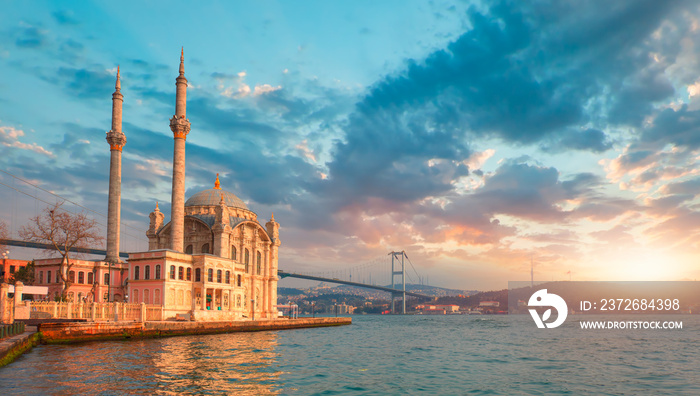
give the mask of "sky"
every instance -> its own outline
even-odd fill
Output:
[[[355,266],[404,249],[417,269],[438,286],[480,290],[505,288],[508,281],[528,280],[533,265],[536,280],[693,280],[700,277],[700,53],[700,4],[688,1],[502,1],[498,2],[418,1],[185,2],[181,1],[60,2],[3,0],[0,18],[0,170],[0,216],[13,234],[55,199],[49,191],[91,210],[99,224],[106,224],[109,159],[108,131],[117,64],[122,76],[124,146],[122,177],[122,251],[146,250],[148,218],[157,201],[169,220],[173,142],[168,120],[173,116],[180,51],[183,46],[188,90],[187,115],[193,126],[187,140],[186,197],[212,186],[217,172],[223,188],[242,198],[264,224],[272,213],[281,225],[280,270],[314,272]]]

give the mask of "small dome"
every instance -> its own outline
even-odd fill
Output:
[[[200,206],[218,206],[222,195],[226,206],[240,208],[248,210],[248,208],[244,202],[234,194],[230,192],[215,188],[211,188],[197,193],[190,197],[185,203],[185,207]]]

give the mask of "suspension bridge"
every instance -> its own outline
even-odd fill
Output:
[[[390,293],[392,298],[392,313],[395,313],[395,300],[401,299],[401,313],[405,313],[407,296],[426,300],[433,297],[406,290],[407,279],[414,284],[425,284],[426,277],[420,275],[404,251],[393,252],[365,263],[346,268],[331,268],[318,272],[306,272],[278,270],[279,279],[292,278],[347,285]],[[10,203],[5,207],[12,208],[7,238],[0,238],[0,245],[32,249],[51,250],[54,246],[13,238],[19,228],[18,212],[23,214],[19,217],[27,217],[21,221],[24,226],[30,217],[38,215],[45,205],[52,205],[58,202],[67,203],[60,209],[73,213],[84,212],[93,217],[99,226],[106,228],[106,215],[53,192],[42,188],[29,181],[11,174],[0,169],[0,185],[5,187],[4,192],[0,191],[0,199]],[[122,222],[120,257],[128,258],[128,251],[143,251],[148,249],[143,229]],[[93,249],[73,249],[77,253],[101,256],[106,254],[105,249],[97,248]],[[7,195],[8,191],[13,195],[10,199]]]

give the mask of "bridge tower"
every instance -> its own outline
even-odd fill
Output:
[[[402,295],[402,314],[406,314],[406,295],[405,272],[405,264],[404,260],[406,257],[405,251],[397,252],[392,251],[388,254],[392,256],[391,286],[392,289],[395,289],[395,276],[400,275],[401,277],[401,291],[392,292],[392,302],[391,311],[393,315],[395,312],[395,306],[394,302],[397,295]],[[394,269],[400,264],[401,268],[400,272]]]

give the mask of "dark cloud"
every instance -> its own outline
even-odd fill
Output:
[[[335,144],[332,161],[328,163],[330,191],[339,192],[339,199],[346,201],[375,197],[407,201],[448,194],[454,190],[449,176],[466,174],[455,169],[428,169],[431,160],[460,161],[470,156],[469,141],[476,137],[496,137],[512,145],[540,143],[542,150],[553,152],[583,150],[601,153],[612,148],[612,140],[601,129],[611,124],[638,125],[640,119],[653,111],[653,105],[674,93],[662,67],[657,67],[650,55],[649,36],[679,5],[652,1],[616,2],[610,13],[600,14],[600,3],[573,5],[545,1],[525,4],[503,1],[483,13],[472,7],[467,14],[471,28],[446,47],[418,60],[408,61],[404,70],[379,80],[359,102],[343,128],[346,135]],[[527,203],[515,200],[511,203],[526,213]]]
[[[18,32],[18,36],[15,41],[15,45],[20,48],[36,49],[44,47],[48,44],[48,40],[46,32],[36,27],[31,26],[21,28]]]
[[[95,68],[95,69],[78,68],[60,67],[55,73],[57,75],[44,75],[42,78],[47,81],[55,83],[64,84],[68,93],[81,99],[99,99],[110,98],[113,91],[116,79],[116,72],[114,75],[102,69]]]
[[[652,125],[642,130],[641,140],[646,143],[655,143],[659,145],[669,143],[694,149],[700,148],[700,111],[694,110],[690,110],[687,105],[683,105],[678,109],[668,108],[660,112],[655,118]]]
[[[71,11],[62,10],[58,11],[55,11],[51,14],[56,22],[62,25],[78,25],[79,21],[74,17],[74,13]]]
[[[98,140],[98,144],[104,144],[104,147],[108,147],[106,141],[103,143],[97,139],[105,137],[105,131],[93,128],[88,128],[72,123],[66,123],[61,126],[67,131],[63,136],[63,140],[59,142],[55,143],[50,146],[52,152],[57,156],[64,158],[69,158],[73,160],[84,160],[90,156],[90,149],[91,143],[88,139],[93,139]]]
[[[680,182],[673,182],[666,185],[663,189],[664,192],[670,194],[695,195],[700,194],[700,178],[698,177]]]
[[[541,147],[543,151],[550,152],[559,152],[572,150],[576,150],[598,152],[603,152],[612,148],[612,144],[603,131],[596,129],[588,129],[584,130],[571,130],[556,137],[554,142],[549,144],[543,144]]]

